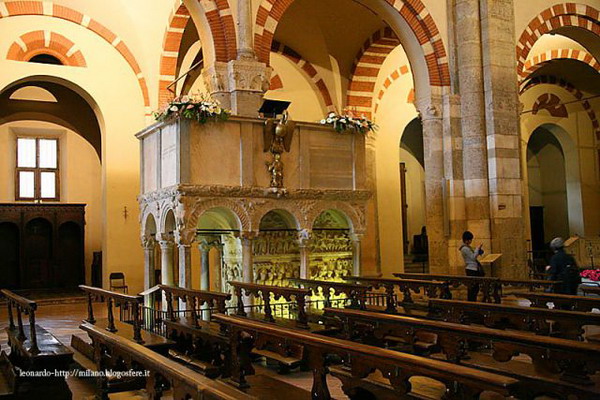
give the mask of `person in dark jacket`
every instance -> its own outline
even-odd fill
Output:
[[[475,236],[469,231],[465,231],[462,236],[463,243],[459,249],[465,263],[465,271],[467,276],[472,276],[481,277],[485,275],[482,267],[477,258],[483,254],[482,243],[477,248],[473,249],[471,245]],[[467,297],[468,301],[477,301],[477,298],[479,290],[479,284],[475,284],[468,288]]]
[[[546,268],[550,275],[550,280],[560,281],[562,282],[554,286],[554,293],[576,295],[581,280],[575,259],[571,255],[566,253],[564,247],[564,240],[559,237],[552,239],[549,247],[554,251],[554,255],[550,258],[550,265]]]

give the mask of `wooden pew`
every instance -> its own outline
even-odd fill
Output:
[[[283,355],[291,344],[305,347],[305,359],[309,369],[313,370],[313,383],[310,397],[315,400],[331,399],[326,379],[328,372],[342,380],[344,392],[352,398],[360,398],[356,396],[357,387],[364,391],[378,386],[376,397],[393,399],[418,397],[411,390],[411,386],[408,380],[413,376],[423,376],[437,380],[445,386],[445,399],[475,399],[484,391],[491,391],[505,396],[518,393],[520,385],[516,379],[441,361],[324,336],[304,331],[296,330],[236,316],[215,315],[215,320],[227,325],[231,346],[231,381],[242,388],[248,386],[247,377],[254,374],[254,369],[251,363],[250,354],[253,348],[261,346],[268,342],[274,344]],[[385,383],[371,381],[369,374],[375,370],[380,371],[385,379]],[[346,368],[329,366],[332,356],[336,356],[344,360]]]
[[[210,378],[215,378],[223,373],[223,365],[220,355],[226,352],[228,341],[219,331],[220,325],[210,321],[209,315],[217,312],[226,313],[226,301],[230,300],[231,295],[224,293],[189,289],[165,285],[159,285],[159,289],[164,292],[167,305],[166,319],[163,321],[167,337],[176,343],[175,348],[169,351],[169,355],[184,363]],[[180,313],[176,314],[173,308],[173,301],[180,301],[186,304],[185,316]],[[203,319],[202,312],[209,314]],[[206,305],[206,310],[201,308]]]
[[[78,287],[87,294],[87,302],[88,316],[84,321],[104,328],[111,333],[115,333],[127,339],[130,339],[149,348],[166,355],[174,343],[161,336],[146,331],[142,331],[142,326],[141,309],[143,305],[143,296],[138,296],[128,295],[99,288],[81,285]],[[96,320],[93,311],[93,301],[100,301],[106,303],[107,311],[107,319]],[[126,322],[115,320],[114,307],[119,307],[123,318]]]
[[[413,352],[441,353],[450,361],[456,363],[464,363],[495,372],[509,374],[531,381],[527,386],[532,389],[536,387],[544,391],[547,385],[553,385],[552,392],[564,397],[569,393],[580,392],[580,398],[600,396],[600,391],[575,387],[569,384],[564,384],[557,379],[576,385],[592,385],[591,377],[600,369],[600,345],[552,337],[533,335],[526,333],[493,329],[484,327],[421,319],[406,316],[383,314],[354,310],[330,308],[324,310],[328,323],[335,323],[342,328],[346,339],[359,339],[367,343],[382,344],[388,339],[401,340],[412,348]],[[518,375],[523,368],[512,370],[511,365],[525,364],[521,361],[511,362],[505,367],[497,368],[493,362],[478,364],[467,348],[475,344],[492,350],[492,359],[501,363],[507,363],[520,354],[528,355],[532,359],[533,371],[527,369],[523,377]],[[427,340],[426,346],[422,345],[423,340]],[[485,362],[486,358],[479,358]],[[541,375],[538,379],[534,375]]]
[[[80,326],[93,339],[94,353],[99,355],[96,359],[97,369],[102,371],[108,369],[118,369],[125,370],[130,369],[139,373],[144,379],[146,393],[149,399],[155,399],[160,398],[166,390],[171,390],[173,399],[178,400],[190,399],[199,400],[209,399],[214,400],[220,399],[227,400],[250,400],[256,398],[220,381],[210,379],[137,343],[88,323],[84,323]],[[97,398],[108,398],[108,382],[107,378],[101,378],[96,393]],[[122,360],[121,364],[117,364],[117,360]]]
[[[393,275],[398,278],[405,279],[428,280],[445,282],[450,287],[456,288],[463,286],[469,289],[475,285],[479,285],[480,291],[483,295],[483,302],[490,303],[501,303],[501,287],[499,278],[491,277],[477,277],[457,275],[441,275],[414,273],[394,273]]]
[[[585,296],[589,294],[600,296],[600,286],[582,285],[580,287],[584,295]]]
[[[571,310],[585,312],[590,312],[594,309],[600,309],[600,298],[586,297],[582,296],[548,293],[525,293],[520,296],[529,300],[532,307],[549,308],[549,303],[553,303],[555,309]]]
[[[348,307],[352,308],[365,309],[367,293],[372,289],[370,285],[364,285],[353,283],[315,280],[301,279],[296,278],[290,279],[290,281],[304,288],[310,289],[313,296],[319,295],[319,290],[320,288],[324,299],[325,307],[331,307],[331,295],[345,295],[347,299],[350,299],[350,304]]]
[[[451,298],[451,294],[447,283],[443,282],[428,280],[400,279],[389,279],[373,277],[361,277],[351,276],[344,279],[355,282],[363,282],[369,284],[375,289],[384,288],[386,293],[386,307],[385,311],[389,313],[397,313],[396,288],[403,293],[402,303],[406,304],[410,304],[414,303],[411,292],[420,293],[422,291],[430,298]]]
[[[525,307],[451,300],[429,299],[430,312],[440,311],[442,320],[460,323],[468,323],[474,320],[482,320],[484,325],[489,327],[502,328],[509,326],[513,329],[535,332],[540,335],[550,335],[575,340],[583,340],[584,326],[591,325],[600,325],[600,314],[571,311],[543,309],[539,308]]]
[[[6,289],[2,289],[1,294],[6,299],[9,323],[7,329],[8,343],[11,350],[8,358],[10,365],[5,367],[5,371],[9,371],[12,365],[26,372],[33,374],[37,371],[67,371],[73,359],[73,352],[65,346],[49,332],[42,327],[36,324],[35,315],[37,308],[37,303],[24,297],[18,295]],[[64,376],[53,375],[48,377],[15,377],[13,384],[19,387],[17,392],[30,394],[34,397],[43,397],[49,399],[71,399],[71,393]],[[23,316],[28,316],[29,323],[27,327],[23,324]],[[17,322],[15,326],[15,312]]]
[[[561,281],[542,280],[538,279],[522,280],[504,279],[500,279],[500,283],[502,288],[509,287],[525,289],[530,292],[540,289],[546,290],[547,289],[551,289],[558,283]]]

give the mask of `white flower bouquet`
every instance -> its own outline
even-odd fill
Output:
[[[360,133],[365,134],[372,131],[376,131],[378,128],[376,124],[363,116],[359,117],[356,117],[351,114],[345,114],[341,115],[331,111],[326,117],[320,121],[321,124],[326,125],[330,125],[334,128],[336,132],[341,133],[349,132],[352,133]]]
[[[201,123],[205,123],[209,120],[225,120],[230,116],[230,111],[221,107],[219,102],[204,95],[184,95],[178,97],[171,101],[160,111],[154,113],[154,116],[157,121],[163,121],[172,118],[183,118],[196,120]]]

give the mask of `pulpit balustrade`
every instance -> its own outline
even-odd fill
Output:
[[[347,299],[350,299],[350,308],[365,309],[366,307],[367,293],[371,290],[371,286],[353,283],[317,280],[299,279],[290,279],[290,282],[311,290],[313,296],[319,295],[319,289],[321,289],[321,293],[325,299],[324,303],[325,307],[331,307],[331,295],[345,295]]]

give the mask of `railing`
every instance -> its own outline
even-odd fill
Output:
[[[9,320],[9,329],[12,330],[16,328],[13,315],[13,306],[17,313],[17,320],[18,332],[17,339],[22,342],[26,340],[22,318],[22,314],[28,315],[29,317],[30,340],[31,346],[29,350],[30,354],[38,354],[40,351],[38,346],[35,325],[35,312],[37,309],[37,303],[16,294],[3,288],[0,293],[7,299],[7,304]]]
[[[93,311],[93,302],[96,301],[106,302],[107,306],[107,316],[108,322],[106,330],[113,333],[117,331],[114,320],[113,305],[120,308],[120,321],[133,324],[133,340],[140,344],[144,342],[141,335],[142,319],[140,313],[143,303],[143,296],[135,296],[114,292],[99,288],[81,285],[78,287],[87,294],[88,300],[88,315],[86,321],[92,324],[96,323]]]
[[[365,309],[365,300],[367,292],[371,290],[371,286],[353,283],[315,280],[301,279],[290,279],[291,282],[305,288],[310,289],[313,295],[314,296],[318,295],[320,288],[325,300],[325,306],[330,308],[330,299],[331,295],[345,295],[350,301],[350,308]]]
[[[142,326],[144,330],[166,337],[166,329],[164,321],[170,319],[166,310],[143,306],[142,309]],[[298,320],[298,304],[294,301],[275,303],[271,301],[269,305],[271,311],[271,315],[275,318],[287,319],[294,320]],[[382,293],[367,293],[365,299],[365,304],[375,306],[384,306],[386,302],[386,294]],[[244,304],[244,312],[265,314],[265,304],[261,298],[254,298],[255,304]],[[305,309],[307,313],[324,309],[326,304],[324,299],[306,300],[305,305]],[[330,308],[348,308],[351,304],[351,299],[347,298],[339,298],[335,299],[330,299]],[[186,309],[178,309],[172,311],[176,320],[180,318],[191,318],[192,310]],[[203,320],[210,320],[215,313],[223,313],[215,308],[207,308],[201,310],[201,315]],[[231,315],[237,314],[238,310],[238,306],[226,306],[224,314]]]
[[[159,285],[160,289],[165,293],[167,308],[167,317],[172,321],[178,320],[181,315],[176,315],[173,308],[173,300],[179,300],[184,303],[190,308],[188,310],[195,327],[199,327],[199,320],[204,320],[201,307],[205,304],[207,309],[215,310],[220,313],[224,313],[226,309],[226,301],[231,300],[231,295],[225,293],[196,290],[164,285]],[[211,318],[209,314],[207,319]]]

